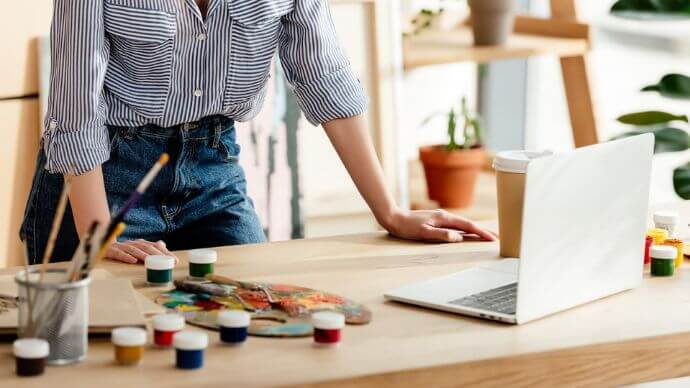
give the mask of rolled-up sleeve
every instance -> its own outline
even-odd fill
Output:
[[[105,124],[107,109],[103,97],[103,84],[109,56],[109,47],[105,39],[103,16],[103,0],[55,0],[50,39],[51,51],[51,75],[43,142],[47,160],[46,168],[53,173],[69,173],[81,174],[91,170],[109,159],[109,137]]]
[[[331,120],[355,116],[366,112],[368,100],[361,84],[353,73],[349,62],[338,41],[327,0],[296,0],[294,10],[282,17],[282,27],[279,54],[288,81],[293,87],[299,103],[308,121],[315,125],[321,124]]]

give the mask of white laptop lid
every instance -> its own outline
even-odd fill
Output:
[[[527,173],[523,217],[518,296],[516,313],[518,322],[523,323],[637,286],[643,278],[643,256],[654,140],[653,135],[647,134],[583,148],[571,152],[531,161]]]

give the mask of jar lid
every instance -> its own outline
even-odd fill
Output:
[[[234,328],[239,328],[248,327],[251,321],[251,317],[249,313],[243,310],[227,310],[219,312],[218,317],[218,324],[223,327]]]
[[[210,249],[197,249],[189,251],[189,262],[197,264],[209,264],[217,262],[217,251]]]
[[[656,245],[651,247],[650,254],[652,258],[661,259],[666,259],[670,260],[672,259],[676,259],[677,255],[677,248],[670,246],[666,246]]]
[[[530,160],[553,155],[553,151],[531,151],[517,150],[515,151],[504,151],[497,154],[493,162],[493,166],[495,170],[503,172],[518,173],[526,173]]]
[[[176,349],[183,350],[201,350],[205,349],[208,345],[208,337],[206,333],[198,331],[182,331],[174,334],[173,339],[173,344]]]
[[[679,216],[677,213],[668,211],[658,211],[653,214],[653,220],[655,223],[670,224],[674,224],[678,222],[679,220]]]
[[[123,327],[112,330],[111,335],[111,340],[114,345],[119,346],[142,346],[146,344],[147,338],[147,334],[145,330],[141,328],[133,327]]]
[[[16,358],[31,359],[47,358],[49,354],[49,343],[43,339],[33,338],[26,338],[15,340],[13,344],[13,352]]]
[[[159,255],[148,255],[145,260],[145,266],[147,269],[158,270],[166,270],[173,269],[175,265],[175,258],[171,256]]]
[[[185,319],[182,315],[176,314],[161,314],[153,317],[153,326],[154,330],[163,331],[179,331],[185,328]]]
[[[336,312],[324,311],[320,311],[312,314],[311,318],[312,324],[316,329],[327,330],[342,329],[345,324],[345,319],[344,315]]]

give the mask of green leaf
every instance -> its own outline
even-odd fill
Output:
[[[656,10],[664,12],[688,12],[690,9],[690,0],[649,0]]]
[[[687,132],[681,129],[669,127],[662,127],[664,128],[647,129],[641,128],[618,135],[613,140],[648,133],[653,133],[655,137],[654,153],[660,153],[684,151],[690,147],[690,137]]]
[[[611,12],[624,11],[653,11],[656,9],[653,3],[649,0],[618,0],[611,8]]]
[[[649,125],[654,125],[667,123],[673,121],[679,121],[688,122],[688,117],[685,115],[676,115],[660,111],[642,111],[623,115],[616,119],[620,122],[626,124],[642,126]]]
[[[690,77],[680,74],[671,73],[663,76],[657,84],[644,87],[641,91],[655,91],[666,97],[675,98],[690,99]]]
[[[690,163],[678,167],[674,170],[673,175],[673,183],[675,192],[682,198],[686,200],[690,199]]]

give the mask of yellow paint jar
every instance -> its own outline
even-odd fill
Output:
[[[115,361],[121,365],[136,365],[142,360],[147,337],[146,331],[140,328],[132,327],[123,327],[112,330],[111,339],[115,349]]]
[[[682,240],[676,239],[666,239],[663,245],[672,246],[676,248],[677,250],[677,254],[674,264],[675,262],[675,268],[677,268],[681,266],[683,262],[684,258],[684,254],[683,252],[684,248],[684,244]]]
[[[669,234],[667,230],[658,228],[653,228],[653,229],[648,230],[647,235],[653,238],[655,246],[656,245],[661,245],[669,238]]]

